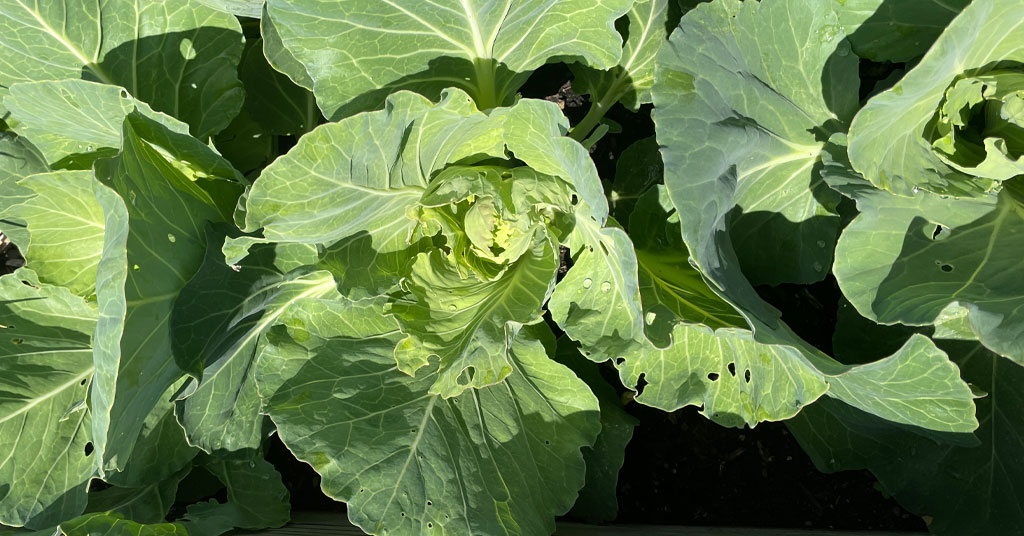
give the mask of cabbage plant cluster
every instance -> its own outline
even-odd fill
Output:
[[[710,0],[434,0],[179,0],[172,2],[0,0],[0,230],[26,262],[0,278],[0,533],[208,536],[281,526],[290,520],[289,491],[266,453],[273,440],[319,473],[323,494],[346,504],[349,520],[368,534],[550,535],[560,514],[602,523],[614,518],[616,481],[635,422],[625,403],[676,411],[691,405],[720,426],[739,427],[784,420],[822,471],[869,468],[887,492],[924,517],[935,534],[1009,534],[1024,524],[1021,509],[1024,354],[1024,5],[1017,0]],[[830,344],[811,345],[800,317],[785,316],[761,297],[767,285],[811,285],[834,277],[842,293]],[[576,92],[590,95],[589,111],[573,126],[557,103],[523,96],[522,87],[541,65],[568,63]],[[604,115],[617,106],[653,117],[657,136],[639,140],[621,154],[614,176],[601,176],[589,150],[622,127]],[[859,77],[863,67],[888,62],[898,68],[870,89]]]

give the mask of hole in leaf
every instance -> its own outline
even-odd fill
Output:
[[[944,272],[948,273],[953,271],[954,269],[953,265],[947,264],[942,264],[939,268]]]
[[[94,451],[94,447],[92,442],[87,442],[84,447],[84,453],[86,457],[90,456]]]
[[[87,381],[87,379],[82,379],[80,383],[81,387],[82,386],[86,385]]]
[[[433,526],[432,522],[428,522],[427,525],[427,527],[428,529],[433,527]]]
[[[401,512],[401,517],[406,517],[406,513],[405,512]]]
[[[571,197],[571,204],[576,205],[578,202],[578,198],[576,194],[572,194]]]
[[[744,374],[744,378],[746,383],[750,383],[751,379],[751,373],[749,369],[747,369]]]
[[[545,440],[545,445],[550,445],[550,441],[549,440]]]
[[[736,376],[736,372],[735,363],[731,362],[727,365],[727,368],[730,374],[734,377]]]
[[[432,501],[428,500],[426,502],[427,507],[432,506]]]
[[[124,98],[128,98],[129,96],[129,95],[126,89],[121,89],[120,94],[121,97]]]
[[[936,225],[936,226],[931,235],[931,238],[934,240],[938,239],[943,233],[946,229],[944,227],[940,225]]]
[[[615,364],[618,366],[622,365],[625,361],[625,358],[623,357],[619,357],[615,360]]]
[[[719,374],[714,372],[712,372],[707,375],[707,378],[711,381],[717,381],[719,378]]]
[[[644,389],[648,383],[645,378],[645,374],[641,373],[637,380],[637,384],[635,389],[637,394],[637,396],[641,395]]]

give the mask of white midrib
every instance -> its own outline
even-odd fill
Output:
[[[491,54],[485,48],[481,32],[476,19],[476,15],[467,1],[468,0],[459,0],[466,15],[467,22],[470,27],[473,39],[475,53],[478,58],[489,58]]]
[[[89,367],[77,376],[65,383],[58,386],[52,390],[35,398],[29,403],[25,405],[16,411],[6,416],[0,418],[0,425],[14,418],[27,412],[38,405],[56,396],[65,390],[79,383],[94,373],[94,367]]]
[[[21,0],[15,0],[22,8],[34,18],[43,30],[75,56],[83,65],[91,70],[103,82],[107,84],[115,84],[99,67],[96,63],[85,56],[84,53],[67,40],[67,38],[58,32],[47,22],[42,17],[39,13],[25,5]]]

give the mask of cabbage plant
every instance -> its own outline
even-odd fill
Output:
[[[597,522],[614,518],[616,478],[636,421],[625,409],[636,403],[671,412],[691,407],[720,425],[737,428],[784,420],[822,469],[870,468],[887,490],[945,534],[990,533],[1014,524],[1014,477],[977,481],[992,460],[1009,465],[1024,425],[1012,386],[1023,362],[1020,311],[1024,73],[1015,24],[1024,14],[1015,0],[953,2],[937,13],[929,0],[913,0],[903,12],[880,0],[716,0],[700,4],[667,0],[393,0],[186,0],[148,3],[0,2],[0,230],[26,260],[0,281],[0,532],[208,536],[282,526],[291,518],[286,480],[267,459],[272,440],[319,474],[322,493],[346,505],[349,520],[368,534],[549,535],[563,513]],[[808,285],[834,275],[843,294],[831,350],[813,346],[762,296],[764,285]],[[605,114],[621,104],[622,113],[652,114],[658,133],[623,150],[613,177],[602,176],[590,151],[622,127]],[[575,125],[557,103],[529,97],[523,86],[546,63],[569,63],[575,89],[592,103]],[[917,61],[902,79],[861,103],[859,61]],[[949,505],[937,491],[988,489],[989,511],[966,499]],[[882,40],[880,27],[906,26]]]

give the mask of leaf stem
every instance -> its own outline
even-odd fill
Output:
[[[480,110],[486,110],[498,106],[499,102],[499,98],[496,87],[496,68],[495,61],[491,59],[477,58],[474,61],[474,69],[476,77],[476,90],[475,99],[477,106]]]
[[[623,93],[621,86],[622,79],[618,78],[610,87],[608,91],[599,99],[594,101],[584,118],[575,126],[571,129],[568,135],[573,139],[582,143],[600,122],[607,112],[621,97]]]

